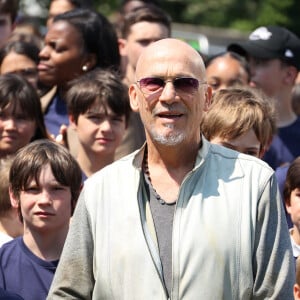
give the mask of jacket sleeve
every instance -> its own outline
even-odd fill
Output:
[[[93,254],[94,244],[91,230],[89,214],[86,208],[83,190],[78,201],[74,214],[72,218],[69,231],[59,263],[47,298],[48,300],[63,299],[82,299],[87,300],[92,298],[94,284],[93,269]]]
[[[285,300],[289,299],[293,299],[293,286],[295,282],[295,266],[290,243],[289,233],[281,199],[278,189],[276,180],[274,174],[267,183],[263,191],[259,201],[258,206],[255,234],[255,239],[253,253],[253,272],[254,282],[252,299],[281,299]]]

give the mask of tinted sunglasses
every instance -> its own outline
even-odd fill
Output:
[[[154,77],[148,77],[137,80],[138,85],[143,94],[150,95],[162,92],[167,82],[172,82],[176,92],[179,92],[187,94],[191,94],[197,91],[199,87],[200,84],[204,84],[207,82],[200,82],[198,79],[190,77],[180,77],[166,80],[162,78]]]

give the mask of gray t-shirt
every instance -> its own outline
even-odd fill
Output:
[[[172,238],[173,220],[176,203],[169,204],[165,203],[163,204],[156,198],[155,193],[151,184],[145,175],[145,181],[146,189],[148,194],[148,198],[150,201],[150,207],[151,211],[156,232],[157,240],[158,241],[159,253],[163,269],[163,274],[165,285],[170,296],[170,292],[172,283]]]

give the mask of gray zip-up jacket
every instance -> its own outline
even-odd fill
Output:
[[[295,280],[294,266],[286,220],[273,171],[262,161],[210,143],[203,139],[203,146],[199,151],[195,167],[186,177],[181,186],[174,217],[172,243],[172,285],[170,298],[176,300],[245,299],[292,299],[292,291]],[[151,213],[144,192],[141,176],[141,168],[143,153],[143,149],[118,161],[102,170],[87,180],[79,200],[56,274],[47,299],[101,299],[160,300],[167,299],[162,277],[161,265]]]

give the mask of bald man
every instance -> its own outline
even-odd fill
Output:
[[[141,149],[103,169],[86,181],[73,217],[67,239],[48,299],[226,299],[291,299],[295,275],[287,227],[273,170],[260,160],[210,143],[200,133],[200,122],[210,103],[211,89],[206,83],[205,70],[202,59],[196,51],[184,42],[174,39],[165,39],[149,45],[139,58],[136,71],[136,81],[129,87],[130,102],[133,110],[140,113],[146,132],[146,143]]]

